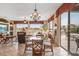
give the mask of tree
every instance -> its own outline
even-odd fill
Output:
[[[45,32],[46,31],[48,30],[48,25],[47,24],[43,24],[42,28]]]

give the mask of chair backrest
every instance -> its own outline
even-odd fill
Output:
[[[43,47],[43,40],[32,40],[32,44],[33,54],[35,56],[41,56],[42,55]]]
[[[77,38],[75,40],[76,42],[78,48],[79,46],[79,39]]]
[[[53,43],[54,43],[54,39],[52,35],[53,34],[48,34],[48,38],[50,38],[50,42]]]
[[[19,43],[25,43],[25,38],[26,40],[25,36],[26,38],[26,33],[24,32],[17,32],[18,40]]]
[[[0,38],[2,38],[3,37],[1,33],[0,34]]]

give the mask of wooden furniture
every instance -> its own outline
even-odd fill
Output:
[[[17,32],[18,40],[18,42],[19,44],[27,42],[26,41],[26,33],[24,32]]]
[[[9,35],[7,36],[6,37],[5,42],[10,41],[12,42],[10,43],[13,43],[13,39],[17,36]]]
[[[27,32],[17,32],[18,40],[19,45],[20,45],[25,44],[26,47],[26,33]],[[25,54],[26,50],[26,48],[25,46],[23,54]],[[20,48],[18,45],[19,50]]]
[[[53,38],[51,34],[48,34],[48,38],[44,39],[44,43],[43,41],[44,47],[44,52],[50,52],[49,51],[45,50],[49,48],[51,50],[52,54],[53,55],[54,55],[53,48]],[[45,54],[46,53],[44,53],[44,54]]]
[[[41,37],[40,37],[32,36],[34,37],[30,37],[30,40],[42,40]]]
[[[17,36],[10,35],[5,37],[8,38],[13,38]]]
[[[39,38],[31,36],[29,37],[27,37],[26,40],[26,51],[27,49],[30,50],[27,48],[32,48],[32,40],[40,40],[41,38],[42,37]]]
[[[29,47],[32,48],[31,52],[32,51],[32,54],[33,56],[39,56],[42,55],[43,52],[43,40],[41,39],[41,37],[37,37],[35,36],[35,37],[32,36],[28,39],[29,40],[29,42],[28,41],[26,42],[26,48],[25,48],[25,52]],[[28,43],[30,43],[28,44]],[[31,44],[29,45],[29,44]],[[27,40],[27,39],[26,39]],[[31,46],[30,45],[31,45]]]
[[[30,37],[32,37],[32,35],[26,35],[26,47],[25,51],[28,50],[26,51],[30,50],[29,51],[31,50],[28,48],[32,48],[32,40],[30,40]]]
[[[36,37],[41,37],[41,38],[45,35],[39,34],[37,34]]]
[[[0,35],[0,43],[3,43],[4,44],[10,41],[10,40],[13,41],[13,38],[17,36],[10,35],[8,36],[5,35],[3,36]]]
[[[3,40],[3,37],[1,33],[0,36],[0,44]]]
[[[43,40],[32,40],[32,55],[35,56],[42,56],[43,52]]]

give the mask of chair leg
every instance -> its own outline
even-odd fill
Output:
[[[45,54],[45,44],[44,46],[44,56]]]
[[[27,45],[28,44],[25,44],[24,55],[26,53]]]
[[[53,48],[52,46],[51,49],[52,55],[54,55]]]

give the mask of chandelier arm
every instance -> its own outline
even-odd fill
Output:
[[[35,4],[35,10],[36,8],[36,2]]]

